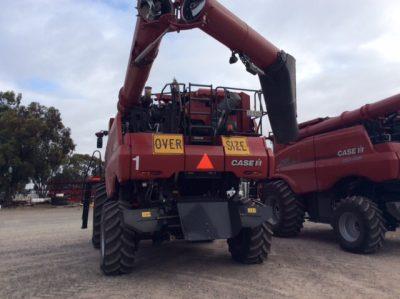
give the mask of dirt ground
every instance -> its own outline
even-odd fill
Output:
[[[93,249],[90,242],[91,230],[80,230],[81,208],[65,208],[38,207],[7,210],[0,210],[0,298],[180,298],[283,298],[287,297],[310,298],[322,297],[335,298],[400,298],[400,233],[389,233],[385,248],[378,254],[365,256],[346,253],[339,249],[330,226],[307,223],[305,229],[298,239],[274,239],[272,252],[267,262],[262,265],[244,266],[232,262],[225,242],[221,241],[207,244],[194,244],[183,242],[174,242],[165,244],[160,247],[154,247],[149,243],[144,243],[137,255],[137,265],[134,274],[121,277],[104,277],[99,269],[99,252]]]

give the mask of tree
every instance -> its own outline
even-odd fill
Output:
[[[99,172],[99,165],[103,170],[103,163],[96,157],[92,159],[91,155],[79,154],[72,154],[61,167],[60,171],[52,180],[52,182],[78,182],[83,180],[86,174],[90,176],[93,175],[100,175],[102,174],[97,172]]]
[[[15,193],[23,188],[29,181],[30,176],[33,175],[33,168],[30,162],[31,158],[31,154],[29,150],[26,146],[29,142],[31,137],[27,135],[24,124],[24,120],[20,114],[20,105],[22,97],[21,94],[16,95],[14,92],[0,92],[0,190],[3,194],[3,204],[7,205]],[[24,146],[19,140],[24,140]]]
[[[11,91],[3,92],[0,91],[0,112],[4,110],[11,109],[19,107],[20,104],[22,99],[22,94],[20,94],[20,93],[16,95],[15,92]]]
[[[32,125],[36,124],[39,128],[37,132],[36,145],[34,149],[34,156],[37,158],[32,161],[34,169],[34,174],[32,178],[35,188],[40,196],[45,196],[49,180],[56,175],[60,167],[72,152],[74,150],[75,146],[71,138],[71,133],[69,128],[65,128],[62,122],[60,112],[52,106],[48,108],[37,103],[31,103],[26,109],[28,118],[32,123]]]
[[[61,118],[60,112],[53,107],[46,107],[36,103],[32,103],[26,107],[21,104],[22,94],[17,95],[13,92],[0,92],[0,190],[4,195],[4,200],[6,205],[10,202],[14,194],[23,188],[29,181],[33,182],[40,195],[44,195],[47,183],[51,177],[55,175],[64,161],[74,149],[74,145],[70,135],[70,129],[64,127]]]

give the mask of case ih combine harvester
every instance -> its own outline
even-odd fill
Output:
[[[315,222],[330,223],[334,228],[341,246],[346,250],[364,253],[374,252],[382,247],[386,230],[394,231],[399,226],[400,216],[400,94],[364,107],[357,110],[344,113],[336,118],[318,119],[300,124],[299,141],[287,145],[275,144],[274,148],[276,163],[275,181],[266,184],[264,199],[268,206],[273,207],[276,224],[273,229],[277,235],[288,237],[297,235],[301,231],[306,211],[310,220]]]
[[[215,0],[189,0],[172,2],[168,0],[140,0],[137,4],[139,13],[124,85],[120,91],[117,116],[109,121],[109,130],[98,135],[100,143],[103,135],[108,134],[105,170],[105,184],[97,186],[94,206],[93,245],[101,250],[101,268],[106,275],[129,273],[133,269],[134,255],[140,240],[149,239],[155,242],[161,242],[172,238],[199,241],[227,239],[232,258],[243,263],[260,263],[266,258],[270,248],[272,233],[269,222],[272,218],[272,210],[260,202],[259,184],[267,178],[273,168],[272,153],[265,147],[265,140],[261,135],[262,119],[267,108],[274,135],[279,142],[286,143],[297,138],[298,128],[296,120],[295,85],[295,59],[274,46]],[[180,84],[173,82],[154,98],[149,88],[142,94],[162,38],[166,33],[196,28],[200,29],[232,50],[231,63],[241,60],[249,72],[260,77],[262,92],[252,91],[254,98],[242,91],[229,88]],[[87,226],[88,200],[86,200],[83,228]]]

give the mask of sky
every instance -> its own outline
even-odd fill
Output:
[[[136,0],[0,0],[0,91],[13,90],[23,94],[24,103],[35,101],[58,108],[61,112],[64,124],[71,129],[77,152],[90,154],[96,147],[95,132],[107,128],[108,119],[116,114],[117,95],[124,79],[136,17]],[[297,61],[297,96],[299,122],[318,117],[334,116],[344,111],[400,93],[400,1],[396,0],[249,0],[243,1],[221,0],[222,3],[278,47],[293,55]],[[241,64],[229,65],[230,50],[197,29],[185,32],[168,34],[164,39],[148,83],[156,91],[174,78],[183,83],[189,82],[260,89],[258,78],[246,72]]]

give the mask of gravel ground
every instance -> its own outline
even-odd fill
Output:
[[[99,252],[93,249],[90,242],[91,230],[80,230],[81,208],[55,208],[43,207],[21,208],[9,210],[0,210],[0,298],[168,298],[283,298],[287,297],[310,298],[322,297],[335,298],[400,298],[400,233],[388,233],[385,250],[373,255],[356,255],[343,252],[337,245],[330,226],[307,223],[300,237],[296,239],[274,239],[272,252],[267,262],[262,265],[244,266],[232,262],[225,242],[221,241],[205,244],[192,244],[184,242],[171,242],[155,248],[149,243],[143,243],[137,257],[137,267],[133,274],[121,277],[104,277],[99,269]]]

